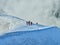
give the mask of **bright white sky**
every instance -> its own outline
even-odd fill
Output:
[[[57,10],[59,2],[58,4],[58,1],[60,0],[0,0],[0,8],[1,8],[8,14],[16,16],[26,20],[30,20],[34,22],[38,22],[42,24],[46,24],[46,22],[48,26],[49,23],[53,23],[55,21],[53,20],[53,22],[48,22],[52,20],[52,19],[49,19],[49,16],[52,15],[52,11],[55,10],[53,11]],[[56,5],[55,7],[53,6]]]

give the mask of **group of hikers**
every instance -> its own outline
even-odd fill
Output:
[[[30,25],[29,26],[33,24],[31,21],[26,21],[26,25]],[[36,24],[38,24],[37,22]]]
[[[27,21],[26,24],[30,26],[31,24],[32,26],[32,22],[31,21]]]

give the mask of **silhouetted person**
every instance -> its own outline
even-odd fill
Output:
[[[32,25],[32,22],[30,22],[30,25]]]
[[[31,21],[28,22],[29,26],[31,25],[30,22]]]
[[[30,26],[31,24],[32,26],[32,22],[28,21],[25,23]]]
[[[27,21],[26,24],[29,25],[30,25],[30,21]]]

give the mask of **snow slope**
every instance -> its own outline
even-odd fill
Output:
[[[13,29],[17,26],[20,25],[21,26],[25,24],[25,20],[17,17],[5,14],[0,14],[0,34],[2,34],[9,31]]]
[[[27,20],[31,20],[33,22],[39,22],[40,24],[47,25],[54,25],[60,27],[60,0],[0,0],[0,13],[3,9],[3,12],[7,13],[5,14],[13,15],[17,17],[23,18],[23,19]],[[56,19],[56,14],[59,14],[57,16],[59,17],[57,18]]]
[[[54,26],[44,26],[39,24],[32,24],[33,25],[28,26],[25,24],[25,20],[13,16],[6,15],[4,14],[4,15],[3,14],[2,15],[0,15],[0,20],[1,22],[0,22],[0,28],[2,27],[5,27],[6,28],[6,25],[9,24],[9,26],[7,26],[7,28],[8,28],[7,30],[3,28],[2,29],[0,29],[0,34],[2,34],[2,35],[0,35],[0,45],[60,45],[60,35],[59,34],[60,34],[60,28],[58,28]],[[11,27],[13,27],[13,29]],[[13,26],[10,26],[13,25]],[[10,24],[12,24],[10,25]],[[8,30],[8,29],[10,29]],[[4,30],[3,30],[4,29]],[[1,32],[2,31],[2,32]]]
[[[43,25],[38,25],[40,24],[37,25],[33,23],[33,25],[29,26],[26,25],[26,20],[13,16],[5,14],[2,14],[1,12],[0,17],[0,35],[2,35],[9,32],[21,31],[25,31],[34,30],[44,27]]]
[[[59,36],[60,32],[60,29],[56,27],[52,27],[48,28],[42,29],[30,31],[20,31],[8,33],[4,35],[0,36],[0,45],[60,45],[60,34]]]
[[[1,26],[0,30],[19,30],[22,29],[22,30],[26,29],[24,30],[32,29],[36,30],[34,29],[39,29],[41,27],[45,27],[42,25],[37,24],[37,26],[34,22],[33,25],[28,26],[26,23],[26,20],[19,18],[14,16],[1,13],[0,14],[0,28]]]

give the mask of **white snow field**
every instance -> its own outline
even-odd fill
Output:
[[[59,7],[60,3],[60,0],[0,0],[0,8],[1,12],[3,9],[3,12],[7,13],[6,14],[15,16],[29,21],[30,20],[35,23],[35,22],[39,22],[37,23],[44,25],[50,25],[48,26],[53,25],[60,27],[60,12],[59,14],[60,10],[60,5]],[[56,17],[57,14],[57,19]]]
[[[29,29],[25,31],[17,31],[16,32],[14,31],[14,32],[5,33],[5,34],[0,36],[0,45],[60,45],[60,35],[59,34],[60,34],[60,29],[54,26],[54,27],[48,27],[49,28],[37,29],[35,30],[35,27],[34,30],[30,30]],[[29,27],[22,27],[24,29]],[[19,30],[23,30],[21,28]],[[40,26],[41,27],[41,26]],[[29,30],[29,31],[28,31]]]
[[[45,26],[37,24],[36,26],[36,24],[30,25],[30,26],[26,24],[26,20],[13,16],[4,14],[0,14],[0,35],[2,35],[6,33],[19,31],[30,31],[34,30],[41,29],[45,28]]]
[[[38,24],[34,24],[33,22],[33,24],[29,26],[30,25],[26,25],[26,20],[13,16],[4,14],[0,14],[0,45],[60,45],[60,35],[59,37],[60,32],[60,28],[55,27],[57,26],[51,26],[53,25],[49,26],[45,26]]]
[[[55,26],[45,26],[38,24],[34,24],[33,22],[33,24],[29,26],[30,25],[26,25],[26,20],[13,16],[4,14],[0,14],[0,22],[1,20],[0,24],[0,28],[1,26],[0,31],[0,45],[60,45],[60,34],[59,36],[60,32],[60,28],[58,28]]]
[[[57,27],[60,27],[60,5],[59,7],[60,3],[60,0],[0,0],[0,45],[60,45],[60,34],[59,36],[60,32],[60,28]],[[34,23],[31,25],[30,26],[26,25],[26,21],[31,21]],[[38,22],[38,24],[34,24],[37,22]]]
[[[26,24],[26,20],[13,16],[4,14],[0,14],[0,35],[2,35],[6,33],[19,31],[29,31],[42,29],[53,27],[52,25],[50,26],[45,26],[38,24],[34,24],[34,23],[31,25],[30,26]]]
[[[10,15],[11,16],[4,14],[0,14],[0,34],[2,34],[12,30],[15,28],[16,28],[16,26],[20,25],[21,26],[25,24],[25,21],[24,20],[17,17],[12,16]]]

